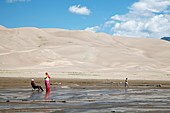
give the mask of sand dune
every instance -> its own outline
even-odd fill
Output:
[[[160,78],[165,80],[170,79],[169,72],[170,74],[170,51],[169,53],[170,43],[159,39],[151,38],[136,38],[118,37],[112,36],[102,33],[94,33],[86,31],[55,29],[50,28],[46,29],[32,28],[18,28],[10,29],[0,26],[0,68],[3,72],[0,76],[8,76],[4,75],[4,70],[24,70],[34,72],[38,72],[46,70],[52,73],[75,72],[95,73],[98,75],[102,75],[101,78],[105,78],[109,77],[119,79],[119,78],[128,76],[132,78],[147,79],[153,79],[151,77],[158,79]],[[33,75],[25,75],[19,76],[31,76]]]

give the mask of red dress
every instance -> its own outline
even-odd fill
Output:
[[[49,91],[50,91],[50,80],[49,82],[50,76],[48,75],[44,78],[45,80],[46,92]]]

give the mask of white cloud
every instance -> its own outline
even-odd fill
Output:
[[[115,21],[111,20],[112,21],[106,21],[104,24],[103,29],[106,27],[110,27],[115,24]]]
[[[97,32],[99,29],[100,31],[100,26],[96,26],[92,27],[88,27],[85,29],[86,31]]]
[[[129,12],[127,14],[123,15],[113,15],[111,18],[112,21],[113,19],[116,23],[112,28],[114,36],[115,35],[122,35],[136,37],[154,37],[159,38],[165,36],[170,36],[170,20],[170,16],[168,12],[168,7],[170,7],[170,1],[168,0],[140,0],[140,1],[135,3],[129,8]]]
[[[109,29],[112,31],[111,34],[116,35],[122,36],[137,37],[145,37],[160,38],[164,36],[170,36],[170,0],[138,0],[140,1],[136,2],[129,7],[129,12],[123,15],[118,15],[120,14],[113,15],[110,19],[100,26],[100,31],[102,28],[104,32]]]
[[[167,9],[168,5],[170,5],[170,1],[168,0],[140,0],[140,1],[133,4],[131,8],[132,8],[132,10],[142,11],[153,12],[158,12],[156,13],[160,12],[165,11],[163,10]]]
[[[11,3],[20,2],[30,2],[32,0],[6,0],[7,3]]]
[[[117,14],[113,16],[112,15],[111,19],[119,21],[121,21],[121,19],[119,15]]]
[[[82,15],[90,15],[91,12],[90,9],[89,10],[86,6],[82,6],[82,7],[79,5],[73,5],[75,6],[70,6],[69,9],[70,12]]]

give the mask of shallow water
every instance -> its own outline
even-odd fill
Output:
[[[53,87],[50,92],[46,93],[47,92],[41,92],[33,91],[29,88],[17,89],[1,89],[0,92],[0,112],[30,112],[47,113],[51,112],[60,113],[110,113],[114,112],[119,113],[119,112],[130,113],[136,112],[141,113],[145,112],[146,113],[151,113],[149,112],[158,113],[162,112],[165,113],[169,113],[170,111],[170,89],[114,89],[94,89],[85,88],[87,89],[81,88],[57,87]]]

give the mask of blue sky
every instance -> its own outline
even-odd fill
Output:
[[[159,38],[165,36],[170,36],[170,0],[0,0],[0,25],[10,28],[23,27],[27,27],[50,28],[60,28],[74,30],[86,30],[94,32],[104,32],[112,35],[125,36],[140,37],[144,37]]]

